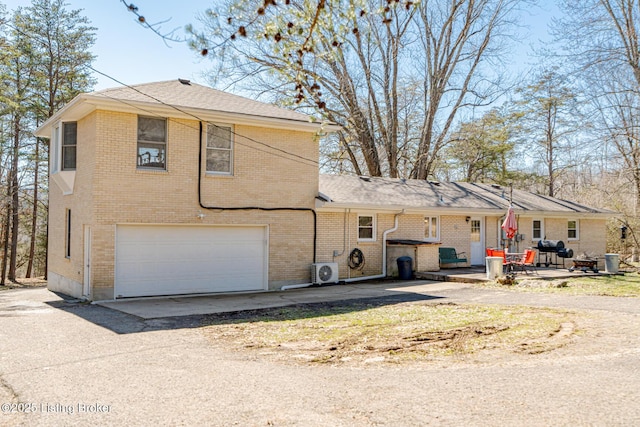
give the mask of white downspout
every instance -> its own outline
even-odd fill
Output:
[[[378,279],[382,278],[386,278],[387,274],[387,248],[386,243],[388,234],[397,231],[399,223],[399,216],[405,213],[404,208],[401,212],[395,214],[394,221],[394,226],[390,229],[383,232],[382,242],[383,246],[382,251],[382,274],[370,276],[366,276],[354,278],[350,278],[343,280],[346,282],[352,282],[364,280]]]

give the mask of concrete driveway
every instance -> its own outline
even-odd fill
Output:
[[[346,285],[311,287],[286,291],[242,294],[170,297],[127,299],[112,301],[99,302],[98,305],[133,315],[143,319],[210,314],[279,307],[295,304],[338,301],[347,300],[373,298],[383,298],[400,301],[414,301],[433,298],[433,292],[447,290],[469,288],[466,284],[447,282],[419,281],[393,281],[378,283],[357,283]]]
[[[267,426],[344,426],[505,425],[522,426],[575,425],[640,426],[640,324],[638,299],[568,299],[587,309],[597,308],[606,318],[617,322],[618,334],[603,340],[599,352],[577,356],[564,351],[552,356],[534,355],[518,362],[473,365],[458,363],[450,366],[404,367],[374,366],[364,369],[272,363],[257,356],[232,352],[206,339],[199,329],[200,316],[145,319],[101,306],[67,302],[43,288],[0,291],[0,425],[53,426],[117,425],[138,426],[158,425]],[[377,296],[381,286],[364,296],[388,298],[390,303],[412,297],[422,301],[467,301],[510,304],[522,294],[471,289],[462,285],[444,289],[443,284],[413,283],[419,292],[388,290]],[[529,294],[524,297],[536,304],[562,305],[562,298]]]

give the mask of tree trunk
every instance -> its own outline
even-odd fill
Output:
[[[25,278],[31,278],[35,255],[38,209],[38,189],[39,167],[40,164],[39,159],[39,149],[40,143],[39,138],[36,138],[35,157],[34,184],[33,194],[32,217],[30,242],[29,257]]]
[[[6,216],[4,220],[2,237],[3,239],[3,252],[2,263],[0,281],[0,285],[4,286],[6,284],[7,268],[8,253],[9,245],[9,230],[11,223],[11,206],[7,198],[6,209]],[[8,181],[7,190],[7,195],[10,196],[11,188],[10,184]]]
[[[8,280],[15,282],[16,278],[18,242],[19,222],[19,213],[18,168],[19,164],[18,160],[19,152],[20,130],[20,116],[14,116],[14,141],[12,157],[10,190],[11,188],[11,230],[10,253]]]

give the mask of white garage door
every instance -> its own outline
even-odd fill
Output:
[[[115,293],[116,297],[124,297],[243,291],[267,290],[267,238],[266,227],[258,226],[246,227],[213,226],[133,225],[118,225],[116,231],[116,250]]]

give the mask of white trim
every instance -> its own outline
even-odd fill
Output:
[[[204,130],[205,134],[204,155],[204,167],[206,175],[213,176],[221,176],[226,177],[234,175],[234,170],[235,164],[234,160],[235,154],[235,129],[233,124],[225,123],[208,123]],[[226,149],[214,148],[210,148],[208,145],[209,132],[209,127],[213,127],[228,128],[230,129],[230,149],[227,150],[230,152],[230,163],[228,172],[220,171],[211,171],[207,169],[207,158],[208,150],[224,150]]]
[[[136,141],[135,150],[136,154],[135,158],[136,168],[138,170],[161,171],[168,171],[168,165],[169,131],[169,120],[165,117],[149,116],[142,114],[137,114],[136,125]],[[164,141],[161,142],[157,141],[148,141],[140,139],[140,119],[160,120],[164,121]],[[163,158],[164,167],[154,166],[147,166],[139,164],[140,158],[140,146],[141,142],[144,147],[145,144],[159,146],[164,145]],[[149,156],[149,163],[151,159]]]
[[[34,132],[35,136],[50,138],[52,124],[64,117],[71,121],[76,121],[96,110],[102,109],[112,111],[140,114],[141,110],[160,115],[173,118],[182,118],[196,121],[196,117],[204,121],[223,122],[231,122],[235,124],[264,127],[278,129],[297,130],[309,132],[334,132],[342,129],[340,125],[292,119],[253,115],[196,108],[181,107],[181,111],[175,109],[168,105],[159,105],[153,102],[128,101],[124,103],[119,99],[109,99],[103,96],[85,93],[79,95],[45,122]]]
[[[77,166],[78,132],[78,121],[64,121],[60,123],[61,134],[59,141],[59,170],[62,171],[72,172],[76,170]],[[75,163],[73,168],[64,168],[64,159],[65,147],[74,147],[76,151]],[[66,137],[65,127],[71,123],[75,124],[75,144],[72,145],[64,143],[66,142],[65,135]]]
[[[570,241],[576,241],[580,240],[580,224],[578,219],[569,218],[571,219],[567,219],[567,240]],[[569,237],[569,230],[571,230],[569,227],[569,222],[575,222],[575,225],[576,237],[572,238]]]
[[[544,219],[535,217],[532,219],[531,228],[532,226],[531,233],[531,237],[532,235],[531,241],[536,241],[543,240],[545,236],[545,234],[544,230],[545,226]],[[536,238],[535,235],[534,221],[539,221],[540,223],[540,230],[539,228],[540,233],[540,237]]]
[[[376,242],[376,213],[367,213],[361,212],[357,214],[357,224],[356,222],[357,230],[357,242]],[[372,232],[372,238],[360,238],[360,231],[361,228],[360,223],[360,217],[372,217],[372,226],[371,224]],[[362,226],[363,229],[370,228]]]
[[[440,215],[430,215],[426,214],[423,218],[424,218],[424,222],[425,226],[424,231],[424,235],[423,240],[427,242],[439,242],[440,240]],[[430,223],[431,223],[431,219],[436,218],[437,221],[436,226],[436,236],[434,237],[427,236],[426,230],[427,224],[427,217],[429,220],[429,230],[431,227]]]
[[[469,265],[480,265],[484,263],[485,255],[486,242],[485,233],[485,226],[486,218],[478,216],[470,216],[469,227],[471,227],[470,223],[474,221],[478,221],[480,228],[480,236],[478,242],[474,242],[470,240],[468,259]],[[474,253],[474,246],[475,244],[478,254],[476,258],[473,257]],[[471,228],[469,228],[469,236],[471,236]]]

